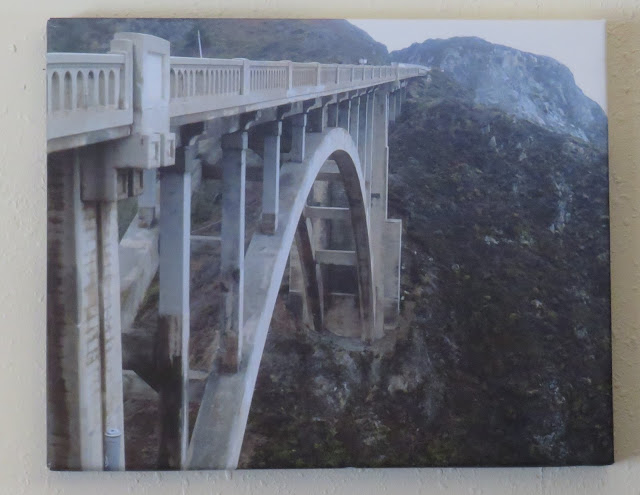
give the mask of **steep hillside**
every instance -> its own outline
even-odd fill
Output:
[[[546,127],[560,133],[567,134],[588,141],[606,151],[607,143],[607,118],[600,106],[585,96],[575,83],[573,75],[569,69],[552,58],[524,52],[505,46],[493,44],[476,37],[457,37],[448,39],[430,39],[420,44],[415,43],[409,47],[390,54],[393,60],[424,65],[439,68],[451,76],[462,86],[471,91],[475,103],[499,108],[511,115]]]
[[[389,216],[404,219],[402,323],[387,339],[365,350],[335,339],[307,333],[283,311],[274,319],[252,406],[242,463],[246,467],[420,466],[433,465],[529,465],[606,463],[612,461],[607,155],[588,143],[477,104],[472,92],[437,70],[428,81],[413,83],[405,110],[390,132]]]
[[[256,19],[50,19],[47,31],[48,51],[63,52],[107,52],[113,35],[117,31],[148,33],[171,41],[172,55],[185,56],[199,56],[197,34],[199,29],[204,57],[230,58],[240,57],[258,60],[290,60],[299,62],[312,61],[328,63],[358,63],[359,58],[367,58],[369,63],[378,64],[388,63],[389,58],[386,46],[373,40],[367,33],[344,20],[298,20],[294,19],[278,20]]]

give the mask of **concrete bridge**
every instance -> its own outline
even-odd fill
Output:
[[[412,66],[368,66],[172,57],[167,40],[136,33],[117,33],[107,54],[50,53],[47,57],[48,179],[48,452],[50,467],[64,469],[124,469],[123,414],[123,340],[126,360],[147,358],[155,374],[160,403],[161,440],[158,467],[165,469],[202,469],[233,468],[237,465],[263,349],[283,275],[289,279],[289,304],[312,330],[371,341],[382,337],[394,324],[399,308],[401,221],[387,218],[388,123],[400,113],[407,80],[427,74],[424,68]],[[216,331],[220,337],[214,367],[205,374],[205,390],[193,431],[189,439],[189,275],[191,242],[219,247],[224,304]],[[223,181],[221,236],[191,236],[191,192],[203,176]],[[159,273],[159,324],[152,342],[128,341],[131,321],[157,269]],[[262,207],[259,230],[245,240],[245,181],[262,181]],[[118,236],[117,201],[138,195],[139,213],[121,242]],[[218,147],[221,158],[214,163],[204,160],[204,145]],[[262,159],[262,167],[247,167],[247,151],[254,150]]]

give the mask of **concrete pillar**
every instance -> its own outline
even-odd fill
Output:
[[[349,129],[350,134],[359,152],[359,140],[360,126],[359,122],[360,118],[360,98],[356,97],[351,100],[350,116]]]
[[[307,114],[305,113],[295,115],[291,118],[292,128],[292,140],[290,156],[290,161],[303,162],[305,155],[305,141],[307,122]]]
[[[279,187],[280,159],[280,144],[282,129],[282,121],[276,121],[266,124],[264,131],[263,176],[261,228],[262,233],[267,234],[274,234],[277,229],[278,223]]]
[[[240,365],[242,349],[244,278],[245,220],[246,153],[248,146],[248,134],[245,130],[223,136],[221,142],[223,153],[222,161],[223,175],[222,219],[221,234],[222,241],[221,252],[221,273],[224,298],[221,324],[220,353],[218,357],[218,370],[223,373],[235,373]]]
[[[375,119],[373,110],[375,93],[373,92],[367,94],[367,112],[366,131],[367,135],[366,139],[365,160],[366,164],[364,174],[366,191],[368,196],[371,190],[371,180],[372,158],[374,145],[373,141],[374,137],[374,125]],[[368,205],[370,204],[369,197],[364,198]]]
[[[370,109],[367,103],[368,95],[364,95],[359,98],[359,106],[360,110],[358,136],[358,151],[363,175],[365,174],[366,168],[366,160],[367,158],[366,151],[368,149],[367,142],[368,135],[367,128],[368,123],[371,118],[367,116]]]
[[[289,283],[288,306],[290,311],[298,318],[302,319],[306,313],[304,293],[304,284],[301,269],[301,264],[296,241],[294,240],[291,247],[289,258]]]
[[[389,101],[389,122],[395,122],[396,114],[396,92],[391,92],[388,97]]]
[[[157,174],[156,169],[148,169],[143,171],[143,191],[138,200],[138,213],[141,227],[148,228],[152,227],[156,223],[158,199]]]
[[[373,278],[375,302],[374,322],[370,339],[380,339],[384,334],[384,239],[385,225],[387,214],[387,185],[388,163],[388,129],[387,125],[389,113],[389,94],[385,91],[378,91],[375,95],[373,107],[373,160],[371,169],[370,212],[372,253],[374,274]]]
[[[323,315],[322,304],[320,300],[320,296],[322,289],[321,281],[318,277],[318,268],[316,263],[312,241],[313,237],[311,221],[306,219],[303,214],[299,220],[294,242],[296,248],[298,276],[299,276],[298,283],[302,285],[303,301],[303,307],[305,323],[319,332],[323,330]]]
[[[402,88],[395,92],[396,96],[396,118],[401,115],[402,105],[402,96],[403,90]]]
[[[321,249],[328,249],[330,241],[330,225],[328,219],[319,218],[311,219],[311,232],[309,233],[314,250]],[[311,193],[311,198],[312,204],[330,206],[330,183],[326,182],[316,181],[313,185]],[[322,265],[316,265],[316,275],[320,290],[319,297],[322,310],[322,314],[325,314],[325,305],[327,294],[328,286],[325,282],[328,276],[327,267]]]
[[[327,127],[338,127],[338,119],[339,115],[338,110],[338,103],[331,103],[327,105]]]
[[[391,327],[395,326],[399,314],[400,292],[401,259],[402,241],[402,221],[399,219],[386,219],[384,226],[384,316],[384,321],[385,327]]]
[[[315,108],[309,111],[309,116],[307,124],[308,124],[307,128],[308,132],[323,132],[327,126],[327,111],[328,105],[324,105],[318,108]]]
[[[348,131],[349,131],[350,118],[351,102],[350,98],[342,101],[338,105],[338,126],[343,128]]]
[[[47,266],[48,272],[47,295],[47,374],[48,464],[53,469],[100,470],[104,468],[104,434],[109,427],[124,432],[121,365],[122,361],[120,315],[120,285],[118,247],[117,206],[115,201],[82,201],[82,167],[93,170],[96,162],[101,160],[101,148],[92,146],[48,155],[48,243]],[[119,460],[110,469],[124,469],[124,444],[120,447]]]
[[[156,338],[155,365],[159,376],[160,444],[158,467],[162,469],[181,469],[185,467],[189,433],[188,420],[189,329],[190,321],[189,298],[190,276],[190,226],[191,204],[191,175],[187,167],[162,171],[160,181],[159,260],[159,314]],[[177,150],[176,163],[185,165],[193,150],[187,147]]]
[[[110,471],[125,470],[123,391],[122,372],[122,346],[120,277],[118,216],[117,201],[97,202],[98,238],[98,269],[101,339],[102,355],[104,426],[103,434],[111,430],[117,430],[121,435],[121,440],[116,448],[115,458],[106,459],[106,450],[102,449]]]

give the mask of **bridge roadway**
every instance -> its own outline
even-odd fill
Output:
[[[124,470],[124,438],[114,442],[106,431],[124,431],[122,379],[123,337],[156,269],[150,260],[157,260],[159,277],[158,329],[152,342],[128,352],[127,361],[145,361],[160,399],[160,442],[158,469],[236,468],[263,349],[281,280],[288,275],[290,305],[310,328],[370,341],[392,328],[398,313],[402,222],[387,218],[388,122],[399,115],[408,79],[425,75],[426,69],[415,66],[369,66],[171,57],[168,41],[139,33],[116,33],[109,54],[47,54],[48,159],[48,457],[52,469]],[[222,307],[217,328],[219,344],[190,440],[188,436],[189,374],[189,280],[191,240],[204,240],[191,235],[191,194],[202,176],[223,181],[221,235],[209,242],[220,243]],[[137,264],[119,259],[117,200],[138,195],[138,226],[149,231],[147,244],[124,238],[128,250],[144,244],[139,278],[122,272]],[[262,181],[262,208],[259,232],[254,233],[245,252],[245,199],[247,179]],[[261,168],[247,167],[248,150],[253,150],[263,159]],[[208,160],[202,149],[217,150],[218,160]]]

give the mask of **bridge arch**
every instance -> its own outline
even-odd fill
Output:
[[[373,318],[375,301],[372,280],[372,255],[369,217],[364,176],[358,153],[353,154],[353,150],[338,149],[325,158],[319,169],[315,165],[311,169],[311,174],[318,170],[309,192],[310,198],[316,182],[327,180],[326,176],[333,177],[328,184],[335,184],[337,178],[342,186],[348,207],[344,208],[310,206],[305,204],[298,220],[298,226],[293,245],[296,249],[299,262],[302,298],[308,310],[309,323],[317,332],[329,329],[325,324],[328,301],[324,300],[322,285],[327,293],[328,279],[320,277],[315,270],[321,261],[314,254],[319,250],[328,255],[354,255],[353,267],[355,268],[357,289],[356,296],[358,325],[350,330],[351,335],[369,339],[370,335],[369,328]],[[345,215],[351,231],[354,251],[333,250],[328,245],[326,250],[313,243],[318,241],[319,234],[313,231],[314,225],[313,217],[317,220],[331,220],[338,212],[342,220]],[[332,167],[329,173],[323,172],[327,166]],[[323,157],[319,155],[318,160],[322,161]],[[296,261],[290,258],[290,263]],[[335,262],[341,264],[344,260]],[[351,265],[351,259],[346,264]],[[290,278],[290,283],[296,282]]]
[[[245,255],[243,350],[239,369],[236,373],[223,375],[212,373],[208,380],[189,446],[188,469],[235,468],[238,462],[254,389],[271,320],[292,244],[311,189],[326,161],[333,160],[337,165],[347,193],[355,237],[360,306],[363,329],[374,315],[374,296],[372,282],[372,261],[365,184],[356,145],[347,131],[341,128],[333,128],[321,133],[307,134],[307,153],[303,162],[284,162],[280,171],[279,229],[273,234],[254,233]]]

